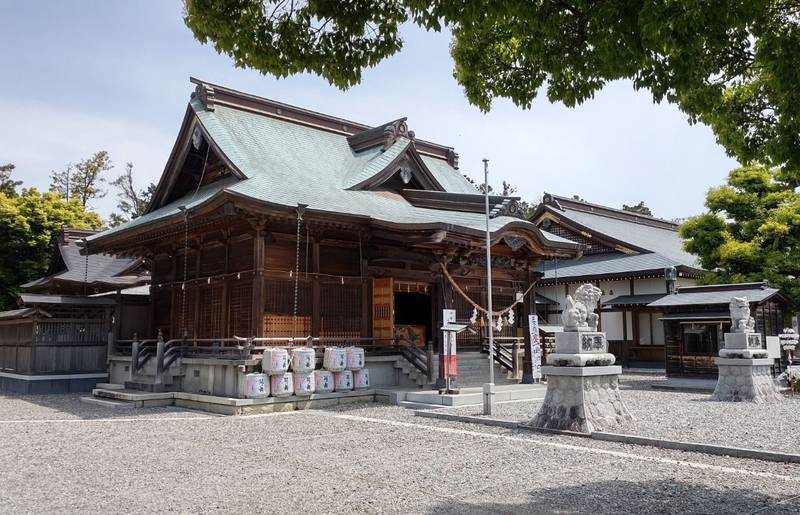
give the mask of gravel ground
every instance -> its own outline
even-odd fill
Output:
[[[709,393],[686,393],[650,389],[652,381],[664,381],[662,376],[623,376],[621,383],[622,398],[635,420],[614,428],[612,432],[675,440],[796,453],[800,454],[800,440],[797,436],[800,425],[800,396],[787,396],[784,402],[776,404],[732,403],[711,401]],[[524,422],[534,418],[541,405],[541,401],[498,403],[492,418]],[[443,412],[483,417],[481,405],[457,408],[449,408]]]
[[[798,513],[797,499],[792,500],[800,487],[800,466],[678,452],[419,418],[409,410],[383,405],[349,405],[330,410],[241,417],[215,417],[175,410],[137,410],[115,419],[119,411],[67,402],[68,396],[59,396],[62,407],[27,408],[24,419],[13,420],[5,410],[15,402],[0,398],[0,504],[1,513],[82,512],[124,513],[261,511],[338,513],[355,512],[386,513],[693,513]]]

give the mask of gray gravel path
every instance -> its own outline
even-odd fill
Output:
[[[710,394],[676,392],[650,389],[649,384],[654,381],[663,381],[664,377],[652,376],[623,376],[621,383],[623,400],[636,420],[614,428],[613,432],[684,441],[787,452],[800,453],[800,396],[787,396],[784,402],[776,404],[732,403],[710,401]],[[534,418],[541,405],[541,401],[523,402],[497,403],[492,418],[516,421],[528,421]],[[469,406],[458,408],[449,408],[444,412],[483,417],[481,406]]]
[[[140,411],[113,420],[113,409],[104,415],[84,416],[78,403],[59,420],[53,420],[53,411],[21,421],[0,420],[0,513],[65,512],[147,513],[168,511],[187,512],[251,512],[258,511],[334,513],[364,512],[377,513],[694,513],[797,513],[797,503],[788,500],[800,489],[800,466],[709,456],[418,418],[410,410],[382,405],[348,405],[332,410],[245,417],[211,417],[193,413]]]

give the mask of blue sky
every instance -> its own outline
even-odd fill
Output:
[[[362,84],[343,93],[318,77],[306,75],[279,80],[234,67],[228,58],[197,42],[182,22],[182,4],[177,1],[0,1],[0,163],[13,162],[26,185],[47,188],[50,171],[87,157],[100,148],[108,150],[117,168],[110,174],[111,179],[131,160],[141,183],[158,180],[175,137],[192,88],[190,76],[356,121],[375,125],[404,115],[418,137],[456,147],[463,172],[478,178],[482,172],[481,158],[490,158],[491,183],[509,180],[524,198],[538,199],[544,191],[565,195],[577,194],[587,200],[616,207],[644,200],[658,217],[684,217],[701,212],[706,189],[721,183],[736,162],[727,157],[706,126],[691,126],[673,105],[654,105],[647,92],[634,92],[630,84],[621,82],[610,85],[592,101],[573,109],[538,99],[531,110],[522,110],[505,101],[497,101],[488,115],[469,105],[454,78],[448,52],[449,36],[406,27],[404,51],[365,73]],[[113,192],[93,205],[105,217],[115,206]]]

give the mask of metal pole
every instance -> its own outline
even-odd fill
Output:
[[[487,284],[488,322],[487,327],[488,331],[489,353],[489,383],[484,385],[484,415],[491,415],[493,410],[494,392],[494,354],[493,335],[494,325],[493,316],[492,293],[491,249],[490,222],[489,199],[488,166],[488,159],[483,158],[485,179],[484,182],[486,229],[486,256]]]

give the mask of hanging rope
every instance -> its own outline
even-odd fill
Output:
[[[186,317],[186,289],[188,277],[188,251],[189,229],[189,204],[193,201],[199,190],[202,184],[207,165],[210,148],[210,144],[207,144],[207,149],[201,171],[201,176],[190,200],[182,207],[184,211],[184,239],[183,272],[183,278],[181,288],[181,315],[182,339],[188,337],[188,331]]]
[[[467,302],[473,306],[473,308],[487,315],[489,314],[488,310],[482,307],[472,300],[460,287],[447,270],[445,264],[439,263],[445,276],[453,287]],[[512,304],[500,310],[493,310],[491,317],[500,316],[508,311],[516,305],[517,301],[515,300]],[[531,284],[523,294],[523,297],[527,295],[533,288],[534,284]]]
[[[297,315],[298,307],[299,285],[299,272],[300,250],[300,233],[302,218],[302,208],[298,205],[297,214],[296,241],[296,259],[294,275],[294,299],[292,325],[292,339],[296,338]]]

